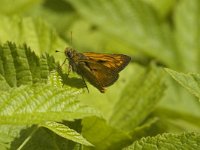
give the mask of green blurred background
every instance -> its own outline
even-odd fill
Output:
[[[66,56],[54,52],[57,50],[63,51],[68,46],[72,46],[80,52],[89,51],[103,53],[123,53],[131,56],[133,61],[121,74],[120,81],[110,87],[107,93],[103,95],[89,85],[91,90],[90,95],[82,95],[81,99],[87,103],[89,103],[102,111],[106,118],[109,118],[110,111],[113,106],[111,105],[120,94],[119,88],[123,88],[124,82],[128,82],[128,78],[134,78],[133,74],[137,74],[137,70],[138,66],[134,64],[135,58],[141,58],[145,60],[150,60],[158,62],[169,68],[183,72],[193,72],[198,73],[200,68],[200,1],[198,0],[110,0],[0,0],[0,42],[3,43],[9,40],[20,44],[27,43],[38,55],[46,52],[54,56],[58,61],[62,62]],[[163,117],[170,123],[177,127],[169,130],[175,132],[184,131],[199,131],[199,126],[191,123],[195,122],[195,118],[200,118],[200,105],[197,99],[168,76],[166,81],[168,87],[163,98],[154,113]],[[70,34],[71,30],[73,34],[72,39],[72,45],[70,45]],[[189,123],[185,120],[193,120]]]

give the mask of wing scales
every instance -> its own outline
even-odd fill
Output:
[[[87,60],[94,61],[95,61],[111,69],[112,70],[116,70],[114,71],[119,72],[130,62],[131,58],[128,56],[121,54],[100,54],[89,52],[85,53],[82,53],[89,59]]]

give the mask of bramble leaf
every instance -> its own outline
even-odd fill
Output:
[[[67,139],[69,139],[75,142],[82,144],[86,146],[94,146],[83,137],[78,133],[75,130],[71,129],[68,127],[62,124],[54,122],[46,122],[40,125],[43,126],[51,130],[55,133]]]
[[[196,97],[200,98],[200,74],[197,74],[191,73],[188,74],[177,72],[173,70],[166,68],[165,70],[171,75],[173,79],[174,79],[185,88],[191,93],[195,95]]]
[[[145,70],[138,67],[137,74],[131,75],[135,77],[129,81],[129,82],[124,89],[118,101],[115,105],[113,113],[109,121],[112,125],[124,130],[129,131],[133,130],[136,127],[143,122],[146,117],[153,111],[156,106],[156,105],[161,99],[165,90],[164,77],[165,76],[162,69],[154,66],[152,66]]]
[[[197,133],[187,133],[179,134],[165,133],[165,134],[154,136],[156,137],[147,137],[135,142],[130,146],[122,150],[139,150],[146,149],[150,150],[159,149],[196,149],[196,150],[200,148],[199,141],[200,143],[200,135]]]

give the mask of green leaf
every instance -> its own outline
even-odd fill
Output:
[[[2,86],[0,86],[0,90],[3,91],[8,91],[10,88],[9,84],[7,83],[4,77],[0,74],[0,85],[4,85]]]
[[[48,22],[53,27],[54,27],[59,34],[60,35],[62,35],[62,37],[66,37],[69,33],[70,36],[70,31],[75,31],[78,33],[76,30],[71,30],[69,29],[71,26],[75,21],[80,19],[80,17],[74,9],[67,1],[61,0],[47,0],[41,5],[37,5],[36,7],[32,7],[34,8],[28,10],[28,15],[34,17],[38,17]],[[27,11],[23,13],[27,14]]]
[[[135,77],[134,78],[130,80],[122,92],[122,93],[118,101],[115,105],[113,113],[110,119],[109,120],[112,125],[118,128],[122,129],[126,131],[130,131],[132,130],[144,121],[145,118],[153,111],[156,106],[156,105],[161,99],[163,95],[164,89],[165,91],[164,77],[164,73],[161,69],[154,66],[149,67],[151,68],[145,70],[145,69],[138,68],[137,73],[138,74],[131,75]]]
[[[154,136],[163,132],[164,131],[157,126],[157,125],[159,121],[159,118],[157,117],[153,117],[149,118],[143,123],[139,126],[135,128],[132,132],[130,132],[131,137],[132,135],[132,141],[134,141],[139,139],[143,137],[150,136]]]
[[[154,66],[150,67],[147,69],[140,67],[136,65],[129,65],[125,71],[120,74],[121,76],[119,80],[113,87],[109,87],[108,91],[103,95],[94,92],[94,95],[88,96],[88,100],[87,102],[104,112],[105,110],[104,116],[109,120],[107,121],[96,118],[83,119],[83,135],[90,141],[94,144],[97,149],[118,149],[122,148],[128,144],[132,140],[131,136],[133,136],[135,140],[143,135],[148,135],[149,128],[151,128],[151,124],[154,124],[154,121],[149,123],[139,130],[138,127],[148,116],[154,109],[156,105],[160,100],[165,89],[164,82],[164,73],[161,69]],[[128,133],[132,132],[136,129],[135,133],[129,135]],[[87,99],[87,96],[85,96],[82,100]],[[146,98],[143,92],[147,94]],[[148,130],[145,134],[144,130]],[[118,90],[123,89],[125,90]]]
[[[23,134],[19,131],[22,131],[28,127],[26,126],[21,126],[5,125],[0,125],[0,147],[2,150],[5,149],[11,149],[11,146],[12,144],[15,145],[14,142],[16,139],[17,138],[21,137],[20,136],[20,133]],[[16,150],[16,147],[15,148]]]
[[[37,57],[25,44],[23,47],[18,47],[12,43],[8,42],[0,47],[1,57],[1,75],[2,86],[7,86],[6,82],[12,87],[17,87],[9,90],[9,92],[2,92],[0,96],[0,100],[1,104],[0,109],[0,115],[1,117],[0,124],[37,124],[47,120],[51,121],[72,120],[84,117],[94,113],[94,109],[80,105],[79,101],[77,100],[77,96],[81,91],[81,90],[67,86],[62,87],[61,78],[54,70],[49,77],[50,69],[56,69],[56,65],[54,59],[44,54],[41,58]],[[49,84],[43,84],[47,82],[47,79]],[[32,84],[35,82],[36,84]]]
[[[20,13],[20,12],[24,11],[29,8],[29,9],[38,4],[42,3],[43,0],[19,0],[15,1],[9,0],[1,0],[0,3],[0,13],[6,14],[8,15],[12,15],[16,13]]]
[[[186,131],[191,132],[200,132],[200,122],[196,120],[200,120],[200,118],[199,116],[194,114],[195,113],[186,113],[183,111],[174,110],[161,107],[158,107],[152,114],[152,115],[157,117],[160,118],[157,123],[157,127],[159,127],[155,129],[159,130],[157,129],[159,128],[165,132],[177,133],[181,133]]]
[[[133,78],[131,77],[135,76],[136,73],[137,75],[138,69],[142,69],[139,66],[131,63],[121,72],[120,71],[120,76],[116,83],[115,83],[111,86],[107,88],[105,93],[101,93],[95,88],[89,84],[87,84],[90,91],[90,93],[84,93],[79,96],[80,101],[88,105],[92,106],[101,111],[105,119],[108,121],[111,116],[113,113],[116,102],[119,100],[120,96],[122,93],[124,88],[128,83],[132,81]]]
[[[170,14],[173,8],[176,3],[176,0],[161,0],[163,1],[157,0],[142,0],[144,1],[151,4],[157,11],[159,16],[162,18],[168,17],[169,14],[170,16],[169,12]]]
[[[1,116],[0,124],[11,124],[15,125],[20,124],[37,124],[46,121],[55,121],[70,120],[79,119],[88,116],[95,115],[97,112],[93,109],[86,106],[82,106],[79,102],[76,97],[80,92],[80,91],[68,88],[62,88],[54,87],[47,85],[43,85],[42,84],[35,86],[23,86],[10,90],[10,93],[2,93],[0,97],[1,106],[0,109],[0,118]]]
[[[17,144],[15,143],[14,150],[16,145],[23,147],[29,141],[33,134],[40,132],[40,129],[37,128],[28,130],[29,126],[33,124],[41,124],[47,121],[61,121],[65,120],[72,121],[76,119],[81,119],[85,117],[92,116],[100,116],[100,113],[94,109],[85,105],[83,105],[77,100],[77,96],[82,92],[82,90],[65,85],[63,87],[62,78],[55,69],[57,68],[54,58],[53,58],[46,54],[39,57],[33,52],[25,45],[21,46],[16,46],[14,43],[8,42],[0,46],[1,58],[0,56],[1,67],[0,78],[2,89],[1,87],[0,102],[0,128],[3,130],[0,132],[0,136],[2,148],[10,147],[10,145],[15,140],[21,143]],[[26,136],[21,135],[21,130],[27,130]],[[19,141],[15,139],[15,138],[19,138]]]
[[[77,132],[75,130],[71,129],[68,127],[62,124],[54,122],[46,122],[40,125],[43,126],[49,129],[62,137],[64,137],[65,138],[81,144],[88,146],[94,146],[89,142]]]
[[[170,16],[173,17],[172,23],[172,27],[175,46],[173,49],[176,62],[177,62],[177,66],[170,66],[172,67],[167,66],[167,67],[184,72],[199,72],[199,66],[200,62],[199,55],[200,57],[199,51],[200,47],[199,42],[200,31],[199,33],[200,26],[199,19],[200,21],[199,11],[199,7],[200,3],[198,0],[190,1],[186,0],[176,1],[176,7],[174,7],[173,12]],[[162,102],[162,107],[169,109],[173,109],[176,111],[180,111],[180,113],[187,113],[198,116],[200,115],[200,108],[196,97],[195,97],[189,93],[184,89],[178,85],[175,81],[170,79],[168,82],[168,90],[166,91],[165,98]]]
[[[85,94],[81,100],[86,102],[86,104],[89,104],[102,111],[107,121],[97,119],[93,118],[87,119],[83,119],[83,135],[90,141],[94,144],[97,149],[119,149],[125,146],[133,140],[140,138],[144,135],[154,135],[160,132],[152,131],[150,130],[155,128],[154,124],[156,123],[157,119],[149,122],[140,128],[140,126],[154,109],[162,97],[163,92],[165,89],[164,83],[165,79],[164,71],[160,68],[153,66],[146,69],[140,66],[136,65],[130,64],[125,70],[120,73],[120,77],[118,81],[112,86],[108,88],[105,94],[101,94],[95,89],[89,87],[91,92],[89,96]],[[144,97],[146,93],[148,96]]]
[[[194,150],[200,149],[200,144],[199,146],[200,140],[200,135],[197,133],[187,133],[179,134],[165,133],[165,134],[154,136],[156,137],[147,137],[135,142],[130,146],[126,148],[123,149],[126,150],[139,150],[146,149],[150,150],[159,149],[196,149]]]
[[[3,43],[7,41],[11,41],[16,43],[19,45],[21,45],[25,43],[29,46],[37,53],[35,54],[42,54],[45,52],[55,53],[56,48],[57,49],[64,49],[66,45],[66,43],[60,38],[58,36],[55,31],[51,29],[47,23],[46,23],[41,19],[34,19],[29,17],[21,18],[16,16],[12,17],[0,16],[1,21],[0,28],[0,42]],[[64,59],[64,54],[63,56],[63,61]]]
[[[167,24],[160,22],[154,10],[148,5],[142,1],[132,0],[120,1],[122,0],[94,0],[96,1],[90,0],[84,0],[86,1],[78,0],[74,1],[72,0],[68,0],[75,8],[79,13],[82,16],[92,23],[98,25],[103,31],[112,36],[119,39],[118,41],[123,41],[133,48],[129,50],[122,49],[120,53],[125,53],[134,54],[133,49],[136,49],[167,64],[167,65],[171,65],[175,63],[175,59],[173,57],[173,53],[171,50],[173,46],[171,37],[171,33]]]
[[[47,81],[47,78],[51,70],[56,69],[56,64],[54,59],[48,55],[46,54],[40,57],[40,58],[35,55],[35,53],[31,52],[30,48],[25,45],[21,46],[16,46],[14,43],[8,42],[0,46],[0,73],[4,78],[1,79],[1,82],[3,82],[1,86],[5,88],[8,84],[11,87],[16,87],[22,85],[30,85],[34,83],[41,82],[39,83]],[[5,80],[7,84],[3,85],[5,82]]]
[[[200,74],[189,73],[189,74],[180,73],[173,70],[169,69],[166,68],[165,70],[180,84],[185,88],[191,93],[195,95],[196,97],[200,98]]]
[[[21,131],[19,136],[14,139],[13,140],[11,144],[9,149],[13,150],[18,149],[33,150],[38,149],[36,150],[41,150],[58,149],[68,149],[72,150],[74,149],[76,145],[81,145],[79,144],[61,137],[56,134],[52,132],[48,129],[43,127],[38,128],[37,126],[33,126],[28,128],[27,127],[22,130]],[[78,125],[76,121],[76,126]],[[16,126],[15,127],[16,129]],[[19,131],[19,128],[18,129]]]
[[[175,35],[177,55],[176,59],[179,63],[179,69],[180,67],[182,71],[189,71],[194,72],[199,71],[200,67],[199,68],[200,60],[200,50],[199,52],[200,46],[200,33],[199,35],[200,29],[200,14],[199,16],[200,10],[200,1],[198,0],[189,1],[187,0],[181,0],[183,1],[179,1],[178,6],[177,4],[176,11],[174,16],[175,30]]]
[[[82,122],[83,127],[82,132],[84,137],[90,141],[92,143],[93,143],[96,149],[104,150],[105,149],[118,149],[122,148],[131,142],[131,136],[126,133],[111,126],[103,119],[102,119],[95,117],[91,117],[89,118],[84,118]]]

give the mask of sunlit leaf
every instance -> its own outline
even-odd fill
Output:
[[[200,135],[197,133],[191,133],[175,134],[168,133],[160,135],[153,137],[147,137],[135,142],[130,146],[126,148],[123,149],[126,150],[139,150],[146,149],[150,150],[159,149],[196,149],[196,150],[200,148],[199,141],[200,143]]]
[[[84,145],[89,146],[94,146],[83,137],[78,133],[77,132],[62,124],[54,122],[46,122],[42,124],[41,125],[51,130],[62,137],[63,137],[67,139],[71,140],[75,142],[77,142]]]
[[[58,37],[57,33],[52,29],[51,30],[50,26],[41,19],[37,18],[38,19],[34,19],[30,17],[22,18],[15,16],[14,17],[0,16],[1,20],[0,29],[0,42],[3,43],[7,41],[11,41],[21,45],[25,43],[29,46],[30,46],[32,50],[36,52],[36,54],[43,54],[44,52],[48,52],[55,53],[56,48],[57,49],[64,49],[66,45],[62,39]]]
[[[168,68],[164,69],[178,82],[185,88],[190,92],[199,98],[200,98],[200,74],[195,74],[191,73],[187,74],[174,71],[175,70],[167,69]]]
[[[133,79],[129,81],[129,82],[124,89],[118,101],[115,105],[113,113],[110,119],[109,120],[112,125],[127,131],[132,130],[137,126],[144,121],[144,119],[153,111],[156,106],[156,105],[161,99],[163,95],[164,89],[165,91],[164,77],[164,73],[161,69],[154,66],[146,70],[139,70],[138,69],[137,74],[132,75],[135,77]]]

